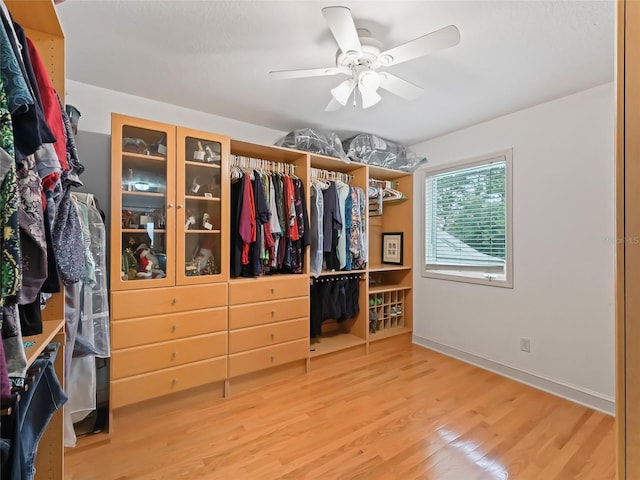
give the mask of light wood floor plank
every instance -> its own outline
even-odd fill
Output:
[[[66,480],[316,479],[435,480],[611,480],[615,479],[614,421],[611,417],[409,343],[406,339],[396,338],[379,345],[372,354],[331,364],[327,362],[307,374],[234,395],[227,399],[214,399],[202,387],[189,395],[170,397],[115,412],[116,428],[108,441],[66,452]]]

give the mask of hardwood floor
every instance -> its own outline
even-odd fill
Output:
[[[391,340],[377,346],[375,352],[352,359],[336,357],[304,375],[222,399],[212,400],[202,391],[129,409],[116,415],[116,428],[107,443],[66,450],[66,478],[71,480],[248,479],[323,479],[554,480],[615,479],[614,418],[401,340]]]

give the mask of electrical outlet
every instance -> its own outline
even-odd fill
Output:
[[[530,351],[531,344],[530,346],[530,339],[526,338],[520,338],[520,350],[524,352],[530,353],[531,349]]]

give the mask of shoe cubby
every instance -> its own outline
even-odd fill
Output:
[[[369,328],[370,335],[374,335],[392,329],[405,328],[405,307],[406,297],[404,289],[390,289],[382,291],[377,290],[369,293]]]

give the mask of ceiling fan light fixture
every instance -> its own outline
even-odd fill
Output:
[[[365,109],[377,104],[381,99],[380,95],[376,92],[379,87],[381,79],[379,74],[377,72],[370,70],[365,70],[358,75],[358,89],[360,92],[362,103],[362,108]]]
[[[373,91],[364,90],[360,89],[361,98],[362,102],[362,109],[366,109],[378,103],[381,99],[381,97],[375,90]]]
[[[336,88],[331,89],[331,93],[334,99],[338,102],[343,106],[347,105],[348,100],[356,85],[355,81],[352,79],[348,79],[339,84]]]

